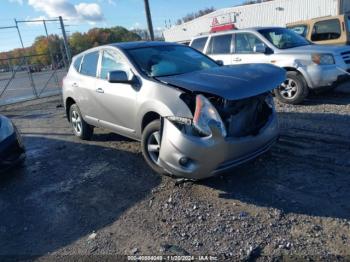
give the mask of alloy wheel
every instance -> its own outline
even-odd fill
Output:
[[[155,131],[148,137],[147,142],[147,150],[150,157],[153,162],[157,165],[158,165],[159,154],[160,150],[160,133],[159,131]]]
[[[293,99],[297,93],[298,89],[298,85],[297,82],[292,79],[288,78],[284,83],[282,83],[279,89],[279,91],[282,97],[286,99]]]
[[[82,130],[82,121],[80,116],[78,112],[76,111],[72,111],[71,121],[75,132],[79,135],[81,134]]]

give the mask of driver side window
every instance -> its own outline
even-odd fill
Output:
[[[254,53],[254,46],[258,44],[263,44],[263,42],[256,36],[250,33],[239,33],[235,34],[235,53],[242,54],[250,54]]]
[[[121,70],[119,71],[125,71],[129,77],[129,71],[130,69],[128,65],[125,61],[123,57],[117,52],[116,52],[109,50],[104,50],[102,55],[101,66],[100,78],[103,79],[107,79],[108,72]]]

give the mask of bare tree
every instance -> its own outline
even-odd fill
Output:
[[[248,0],[244,1],[242,5],[247,5],[259,3],[271,1],[274,1],[272,0]]]
[[[212,12],[216,10],[214,7],[208,7],[210,8],[205,8],[200,10],[196,12],[190,13],[181,18],[176,21],[176,24],[179,25],[183,23],[188,22],[202,16]]]

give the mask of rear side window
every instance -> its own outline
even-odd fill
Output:
[[[340,23],[338,19],[334,19],[330,20],[322,21],[315,23],[315,24],[313,28],[311,39],[313,41],[319,41],[332,40],[337,39],[341,37],[341,28]]]
[[[295,26],[289,27],[289,29],[300,35],[304,37],[306,37],[307,33],[308,29],[307,31],[307,26],[305,25],[297,25]]]
[[[74,68],[79,72],[80,71],[80,67],[82,59],[82,56],[80,56],[76,58],[74,62]]]
[[[228,34],[226,35],[220,35],[211,37],[210,44],[209,42],[208,54],[230,54],[231,52],[231,46],[232,38],[232,34]]]
[[[84,57],[81,67],[80,73],[89,76],[96,77],[97,69],[97,65],[99,56],[99,52],[97,50],[96,52],[92,52],[84,55]]]
[[[197,49],[198,51],[203,52],[205,45],[207,41],[208,37],[204,37],[206,38],[202,38],[194,39],[191,44],[191,47]]]

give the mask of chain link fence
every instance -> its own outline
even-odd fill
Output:
[[[63,20],[61,19],[19,21],[15,20],[13,26],[0,27],[0,32],[4,30],[4,33],[11,31],[8,35],[12,38],[17,38],[17,44],[18,48],[5,52],[0,52],[0,105],[4,105],[26,100],[40,98],[53,95],[60,94],[61,90],[62,81],[67,72],[70,61],[70,51],[66,49],[69,48],[67,43],[64,29]],[[29,23],[35,23],[36,28],[41,27],[43,33],[38,34],[35,40],[36,46],[29,40],[27,45],[24,38],[26,35],[26,28]],[[47,23],[53,23],[56,28],[62,31],[62,34],[49,34]],[[21,28],[21,24],[26,24],[26,27]]]

